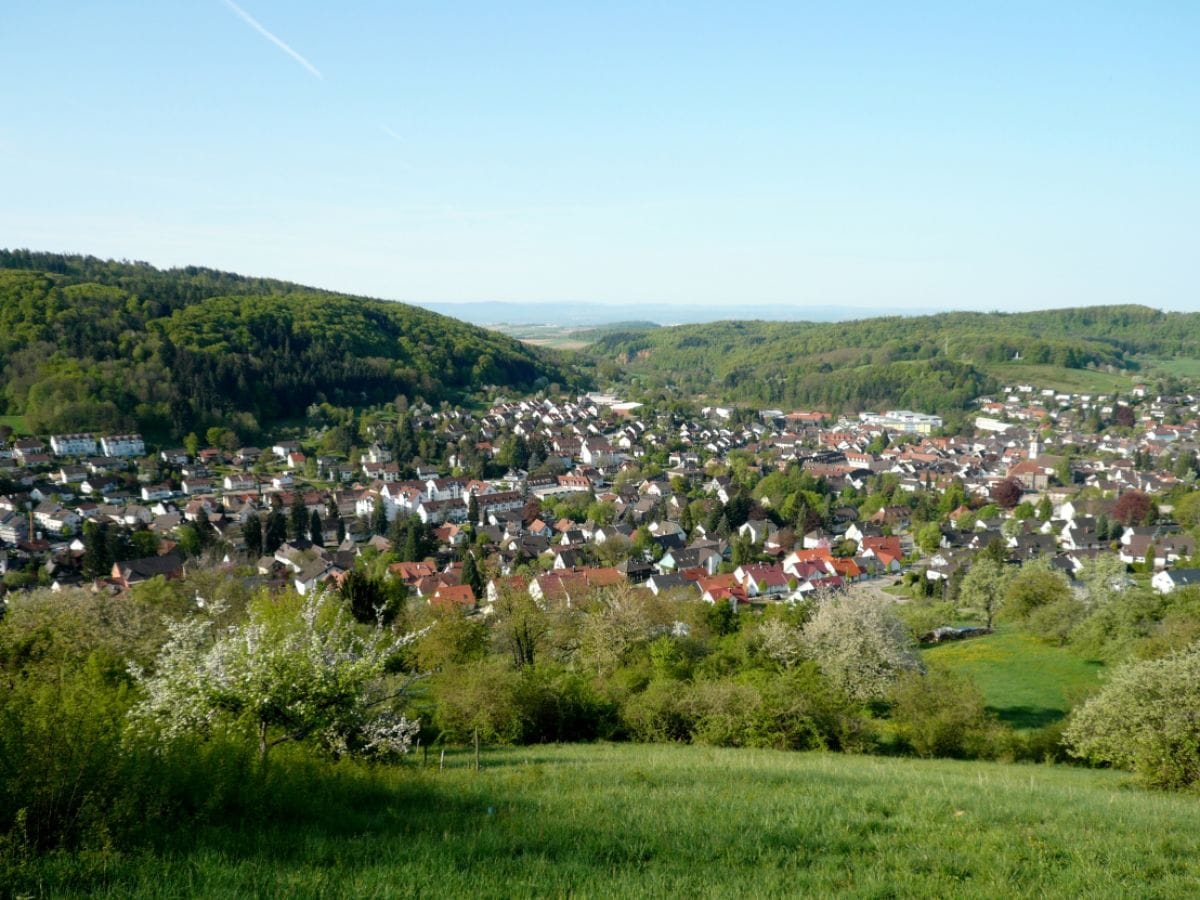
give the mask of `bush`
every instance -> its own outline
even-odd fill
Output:
[[[1131,769],[1148,785],[1165,788],[1180,788],[1200,782],[1200,719],[1195,712],[1200,706],[1200,644],[1163,658],[1130,663],[1118,668],[1107,685],[1072,715],[1064,737],[1073,754],[1087,760]]]
[[[692,712],[684,702],[681,682],[665,679],[653,679],[642,692],[629,695],[620,708],[621,719],[633,740],[644,742],[685,742],[691,739],[694,723]]]
[[[892,691],[891,717],[898,735],[907,747],[921,757],[947,757],[964,759],[997,758],[1008,750],[1008,732],[987,712],[983,698],[977,688],[966,679],[944,670],[935,669],[926,674],[910,673],[903,676]]]

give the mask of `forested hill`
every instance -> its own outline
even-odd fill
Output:
[[[1200,314],[1166,313],[1140,306],[1106,306],[1011,314],[959,312],[917,317],[889,317],[834,323],[731,321],[604,334],[584,351],[597,362],[601,376],[633,376],[643,385],[726,401],[824,408],[834,412],[900,406],[943,413],[962,408],[975,396],[996,389],[998,379],[1035,366],[1132,373],[1142,370],[1148,359],[1200,356]]]
[[[159,270],[147,264],[106,261],[95,258],[0,250],[0,414],[25,415],[27,425],[38,432],[137,428],[166,438],[216,424],[241,426],[238,432],[252,436],[259,425],[301,415],[313,401],[350,405],[390,401],[401,394],[433,401],[459,398],[488,384],[523,391],[556,382],[566,386],[576,378],[554,354],[530,348],[508,338],[414,306],[333,293],[268,279],[251,278],[202,268]]]

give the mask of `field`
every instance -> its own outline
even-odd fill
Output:
[[[1195,796],[1153,793],[1134,788],[1124,774],[1062,767],[945,762],[667,746],[574,745],[485,752],[483,771],[473,772],[465,755],[446,760],[453,767],[368,770],[352,768],[305,784],[303,805],[272,827],[200,829],[165,838],[159,848],[126,855],[102,850],[34,862],[0,890],[35,895],[119,897],[209,896],[366,897],[724,897],[728,896],[989,897],[1005,896],[1178,897],[1200,893],[1200,803]]]
[[[541,325],[516,325],[499,324],[486,326],[491,330],[499,332],[529,345],[545,347],[562,350],[578,350],[587,346],[592,341],[588,334],[592,329],[579,326]]]
[[[1040,388],[1050,388],[1058,391],[1077,393],[1110,393],[1116,391],[1128,392],[1135,382],[1128,374],[1068,368],[1050,365],[1039,365],[1019,363],[1004,363],[982,366],[983,371],[1005,385],[1024,383]]]
[[[934,647],[924,651],[926,662],[942,664],[971,678],[983,694],[986,701],[1002,721],[1018,729],[1039,727],[1062,719],[1073,705],[1099,684],[1100,665],[1082,659],[1065,648],[1054,647],[1009,627],[1001,626],[994,635]]]
[[[25,421],[24,416],[0,416],[0,425],[6,425],[12,428],[16,435],[20,435],[29,434]]]
[[[1182,357],[1171,359],[1149,358],[1143,359],[1143,367],[1147,375],[1142,377],[1147,377],[1160,374],[1178,378],[1190,382],[1200,381],[1200,358]]]

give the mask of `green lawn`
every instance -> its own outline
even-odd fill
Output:
[[[1067,649],[1049,645],[1010,626],[1001,626],[994,635],[931,647],[924,651],[927,662],[943,664],[970,677],[982,692],[986,701],[1002,720],[1019,729],[1038,727],[1062,719],[1073,705],[1099,683],[1100,665],[1080,658]]]
[[[1109,393],[1115,391],[1129,391],[1135,382],[1128,374],[1066,368],[1057,366],[1019,363],[1001,363],[983,366],[984,371],[1004,384],[1027,383],[1039,388],[1050,388],[1058,391],[1082,393]]]
[[[1061,767],[948,762],[664,746],[580,745],[485,752],[483,771],[475,773],[457,756],[452,769],[353,771],[310,787],[310,808],[270,827],[203,829],[164,838],[162,847],[129,855],[102,850],[44,860],[0,878],[0,895],[112,897],[727,897],[1180,897],[1200,894],[1200,800],[1136,789],[1123,774]]]

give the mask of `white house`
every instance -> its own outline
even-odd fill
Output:
[[[1180,569],[1168,570],[1164,569],[1155,574],[1151,580],[1152,587],[1157,591],[1164,594],[1172,592],[1175,588],[1200,585],[1200,569]]]
[[[104,456],[111,457],[130,457],[143,456],[145,452],[145,446],[141,435],[134,434],[105,436],[100,439],[101,450]]]
[[[85,433],[56,435],[50,438],[51,449],[56,456],[94,456],[97,451],[97,442],[93,435]]]

